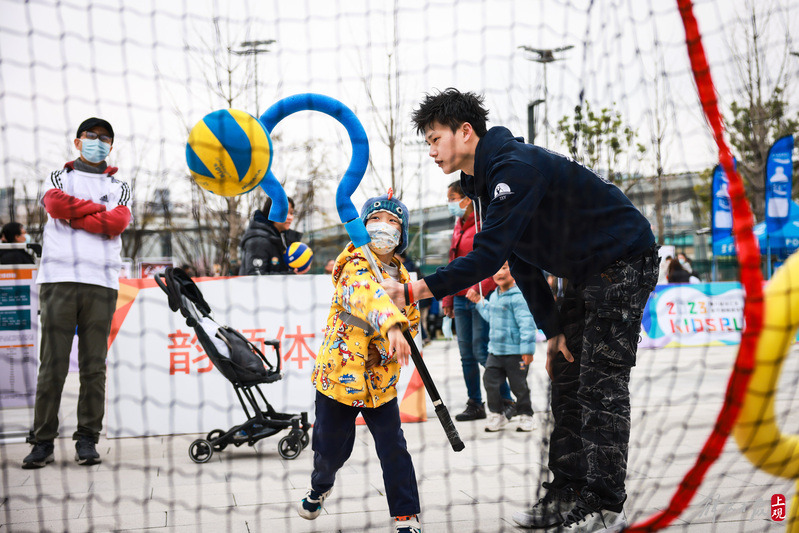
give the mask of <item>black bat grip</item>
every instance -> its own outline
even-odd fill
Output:
[[[465,448],[465,444],[463,443],[446,407],[443,403],[440,403],[435,406],[435,411],[445,431],[447,437],[454,451],[457,452],[461,451]]]

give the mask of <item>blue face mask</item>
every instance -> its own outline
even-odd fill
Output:
[[[81,139],[82,143],[81,154],[83,158],[92,163],[99,163],[107,157],[110,151],[110,145],[98,139],[91,140],[89,139]]]
[[[450,214],[455,217],[462,217],[465,213],[466,208],[461,208],[459,204],[463,200],[448,202],[447,206]]]
[[[25,233],[25,243],[30,243],[31,241],[31,239],[30,234]]]

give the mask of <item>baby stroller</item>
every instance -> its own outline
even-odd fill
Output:
[[[178,268],[167,268],[165,272],[154,276],[156,282],[167,295],[170,309],[183,315],[188,326],[194,329],[198,340],[213,364],[232,384],[243,409],[247,416],[247,421],[228,430],[215,429],[208,433],[205,439],[197,439],[189,446],[189,456],[195,463],[207,463],[215,452],[222,452],[230,443],[238,447],[245,443],[252,447],[259,440],[276,434],[285,429],[290,429],[290,433],[278,442],[278,453],[285,459],[295,459],[309,443],[309,425],[306,411],[298,415],[275,412],[259,387],[263,384],[273,383],[282,379],[279,346],[278,340],[268,340],[264,343],[272,347],[276,356],[276,361],[273,365],[262,352],[237,331],[227,326],[221,326],[212,320],[212,312],[198,287],[184,271]]]

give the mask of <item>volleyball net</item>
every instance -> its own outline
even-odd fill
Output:
[[[450,181],[428,157],[427,146],[409,122],[424,94],[451,87],[484,94],[490,125],[502,125],[531,142],[576,159],[618,186],[650,221],[664,257],[684,254],[697,283],[669,284],[665,271],[647,306],[630,386],[632,414],[625,509],[632,530],[756,531],[799,527],[788,515],[796,510],[798,367],[793,355],[797,332],[795,242],[791,185],[785,206],[772,212],[771,148],[799,125],[795,92],[799,67],[790,30],[799,19],[799,1],[570,1],[292,2],[99,3],[0,0],[0,222],[18,221],[39,244],[47,218],[38,200],[49,174],[75,158],[74,130],[87,116],[103,117],[116,131],[110,162],[131,188],[133,221],[122,237],[124,265],[110,341],[101,464],[84,468],[73,461],[80,382],[75,344],[63,396],[54,463],[36,471],[20,469],[33,419],[39,339],[37,290],[30,269],[0,268],[0,524],[11,530],[112,530],[149,528],[305,531],[371,531],[389,526],[384,481],[369,430],[359,424],[354,448],[319,519],[306,523],[295,511],[310,482],[313,453],[299,433],[315,417],[311,369],[322,341],[333,289],[324,267],[350,240],[336,213],[336,190],[352,156],[350,137],[338,122],[321,112],[300,112],[272,127],[272,171],[295,204],[294,228],[315,253],[311,272],[303,276],[239,276],[241,237],[267,199],[261,188],[230,199],[197,188],[185,164],[188,130],[212,110],[234,108],[258,117],[274,103],[298,93],[319,93],[343,102],[359,118],[369,141],[368,171],[352,197],[355,207],[390,188],[411,209],[409,255],[424,276],[447,262],[454,221],[446,209]],[[425,531],[516,531],[511,515],[543,498],[552,425],[545,343],[540,335],[529,377],[536,429],[517,433],[517,416],[500,432],[485,432],[485,420],[455,422],[466,449],[452,452],[413,366],[403,369],[398,387],[403,427],[416,471]],[[216,322],[231,326],[281,368],[282,379],[262,383],[263,395],[287,423],[276,431],[247,424],[250,395],[234,388],[197,330],[169,302],[152,275],[169,265],[190,267]],[[468,397],[461,352],[477,349],[466,331],[448,331],[440,301],[424,312],[428,337],[417,341],[432,377],[453,416],[463,411]],[[716,216],[726,198],[731,225],[723,236]],[[713,181],[717,164],[726,180],[723,197]],[[776,164],[794,175],[791,150]],[[229,442],[212,443],[232,430]]]

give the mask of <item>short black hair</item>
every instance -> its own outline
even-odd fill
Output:
[[[23,226],[21,223],[15,222],[9,222],[2,227],[0,234],[4,242],[9,243],[14,243],[17,236],[21,235]]]
[[[484,96],[471,92],[462,93],[458,89],[450,87],[435,94],[426,94],[419,108],[412,112],[412,122],[416,128],[418,133],[424,134],[426,128],[434,122],[447,126],[454,132],[466,121],[470,124],[478,137],[484,137],[487,131],[486,125],[488,112],[484,105]]]
[[[266,200],[261,210],[264,215],[268,217],[270,211],[273,203],[271,197],[267,196]],[[291,208],[296,208],[293,200],[291,197],[287,197],[289,204]]]
[[[450,190],[450,189],[462,197],[463,197],[467,196],[465,195],[461,185],[460,180],[456,180],[449,184],[447,189]]]

